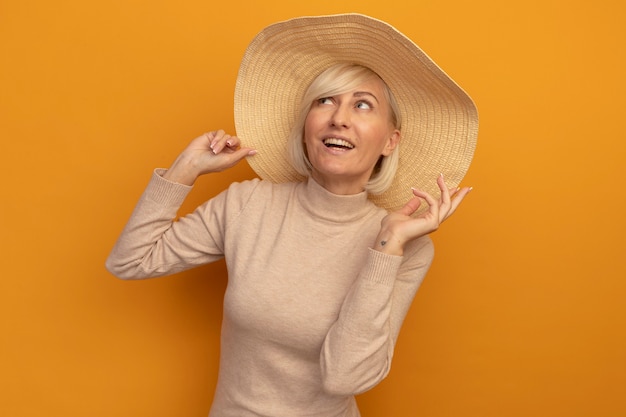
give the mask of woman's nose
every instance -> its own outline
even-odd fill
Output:
[[[342,105],[338,105],[335,109],[331,116],[330,122],[332,126],[339,127],[349,127],[350,121],[350,117],[349,110],[346,106]]]

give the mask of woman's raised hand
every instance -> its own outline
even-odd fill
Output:
[[[250,156],[256,154],[255,150],[251,148],[240,147],[240,141],[238,137],[229,135],[222,130],[205,133],[193,140],[177,158],[169,169],[163,176],[165,179],[183,184],[192,185],[199,176],[204,174],[222,171],[235,165],[246,156]]]
[[[405,243],[437,230],[442,223],[453,214],[467,194],[472,190],[468,187],[450,189],[446,186],[443,175],[439,175],[437,181],[442,196],[437,200],[424,191],[413,189],[414,197],[400,210],[388,214],[381,222],[381,229],[373,249],[393,255],[402,255]],[[422,199],[429,205],[428,210],[417,216],[412,217],[422,204]]]

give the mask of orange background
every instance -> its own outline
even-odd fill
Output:
[[[624,193],[626,62],[626,5],[615,0],[441,1],[257,1],[22,0],[0,2],[0,130],[2,137],[2,201],[0,205],[2,277],[0,281],[0,416],[206,416],[215,384],[222,295],[226,278],[222,262],[168,278],[138,282],[119,282],[104,270],[104,261],[155,166],[167,166],[192,137],[217,127],[233,131],[232,97],[239,61],[250,38],[269,23],[299,15],[357,11],[386,20],[411,37],[471,94],[481,114],[479,144],[466,183],[476,188],[457,214],[436,233],[437,258],[407,318],[389,379],[358,399],[364,416],[626,416],[626,295]],[[186,212],[233,181],[254,176],[243,163],[234,170],[201,180],[184,207]]]

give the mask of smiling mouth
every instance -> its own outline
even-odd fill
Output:
[[[326,147],[330,148],[347,149],[345,150],[353,149],[354,145],[345,140],[336,138],[328,138],[323,140],[323,142]]]

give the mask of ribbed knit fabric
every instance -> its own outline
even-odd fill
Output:
[[[389,373],[395,343],[403,320],[433,257],[433,245],[427,236],[410,243],[402,258],[371,250],[386,212],[370,202],[365,194],[342,196],[331,194],[311,179],[303,183],[275,184],[259,180],[237,183],[178,221],[172,221],[190,188],[164,180],[156,171],[107,261],[107,268],[118,277],[126,279],[144,278],[170,274],[225,257],[229,274],[224,303],[219,378],[210,417],[273,416],[303,416],[336,417],[359,416],[354,395],[369,390]]]

